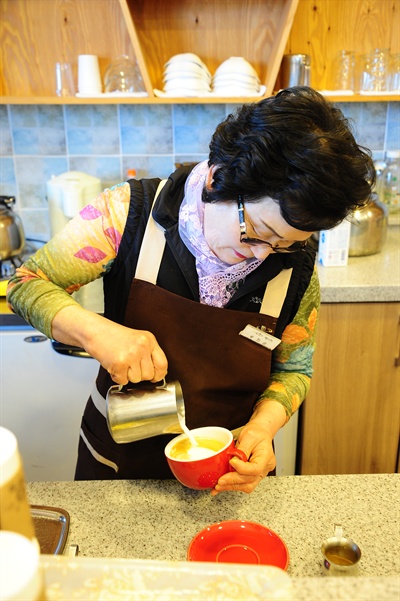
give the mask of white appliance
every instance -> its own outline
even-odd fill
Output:
[[[73,217],[99,194],[102,190],[102,184],[100,179],[78,171],[71,171],[55,176],[53,175],[47,182],[47,197],[49,209],[50,225],[51,236],[56,235],[69,221]],[[75,292],[72,297],[85,308],[95,312],[102,313],[104,309],[103,292],[102,280],[100,279],[82,287],[79,291]]]
[[[85,405],[94,384],[99,365],[95,359],[64,354],[55,351],[50,340],[34,329],[27,326],[2,326],[0,333],[0,363],[1,371],[0,394],[0,425],[6,427],[16,435],[19,445],[27,481],[72,481],[74,477],[81,419]]]
[[[276,475],[281,476],[296,475],[296,469],[297,438],[298,430],[298,410],[291,418],[287,424],[280,430],[278,432],[274,439],[275,453],[277,465],[276,470]]]
[[[79,211],[96,197],[102,190],[101,180],[90,175],[77,171],[71,171],[55,176],[53,175],[47,183],[47,198],[49,207],[51,235],[53,236],[61,230],[71,218],[75,216]]]

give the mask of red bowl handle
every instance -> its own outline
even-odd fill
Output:
[[[235,456],[242,460],[242,461],[247,462],[248,460],[248,459],[245,453],[241,450],[235,447],[233,450],[228,452],[228,455]]]

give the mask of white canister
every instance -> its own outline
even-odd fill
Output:
[[[87,54],[78,56],[78,90],[80,94],[100,94],[102,91],[102,87],[100,71],[98,57],[95,55],[90,55]]]
[[[32,541],[21,535],[16,533],[2,530],[0,533],[0,599],[3,601],[45,601],[46,597],[43,572],[40,562],[40,551],[37,541]]]
[[[31,540],[35,540],[35,530],[26,491],[25,480],[22,461],[20,455],[17,440],[14,434],[9,430],[0,426],[0,502],[1,530],[15,532],[24,536]]]

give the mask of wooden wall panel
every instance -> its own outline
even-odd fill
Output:
[[[243,56],[253,65],[264,84],[274,72],[276,76],[298,0],[202,0],[128,0],[131,13],[146,60],[149,71],[150,78],[159,89],[163,88],[162,77],[165,62],[175,54],[193,52],[199,56],[213,74],[220,63],[231,56]],[[276,68],[273,61],[281,49]],[[279,47],[282,39],[283,46]],[[273,86],[274,80],[271,85],[271,93]]]
[[[55,91],[55,64],[58,60],[71,62],[76,76],[78,54],[94,54],[99,57],[100,69],[103,77],[108,64],[120,54],[135,56],[122,13],[119,0],[87,0],[83,1],[69,0],[0,0],[0,39],[1,53],[0,76],[0,91],[2,95],[28,96],[33,95],[53,95]]]
[[[286,48],[284,53],[306,53],[311,56],[312,80],[312,85],[320,89],[329,89],[330,74],[333,66],[335,57],[340,50],[352,50],[360,55],[375,48],[387,48],[392,53],[400,53],[400,0],[300,0]]]

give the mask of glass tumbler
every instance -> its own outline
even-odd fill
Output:
[[[367,92],[380,92],[387,91],[388,87],[389,59],[389,51],[386,49],[378,49],[373,50],[362,58],[361,71],[360,90]]]
[[[63,97],[75,95],[75,85],[73,77],[72,68],[70,63],[60,62],[56,62],[56,92],[57,96]]]
[[[337,90],[349,90],[353,91],[355,86],[354,75],[355,77],[355,52],[348,50],[341,50],[337,55],[334,62],[332,83],[333,83],[332,89]]]
[[[395,54],[391,54],[389,58],[389,63],[388,84],[388,90],[393,91],[400,91],[400,53]]]

